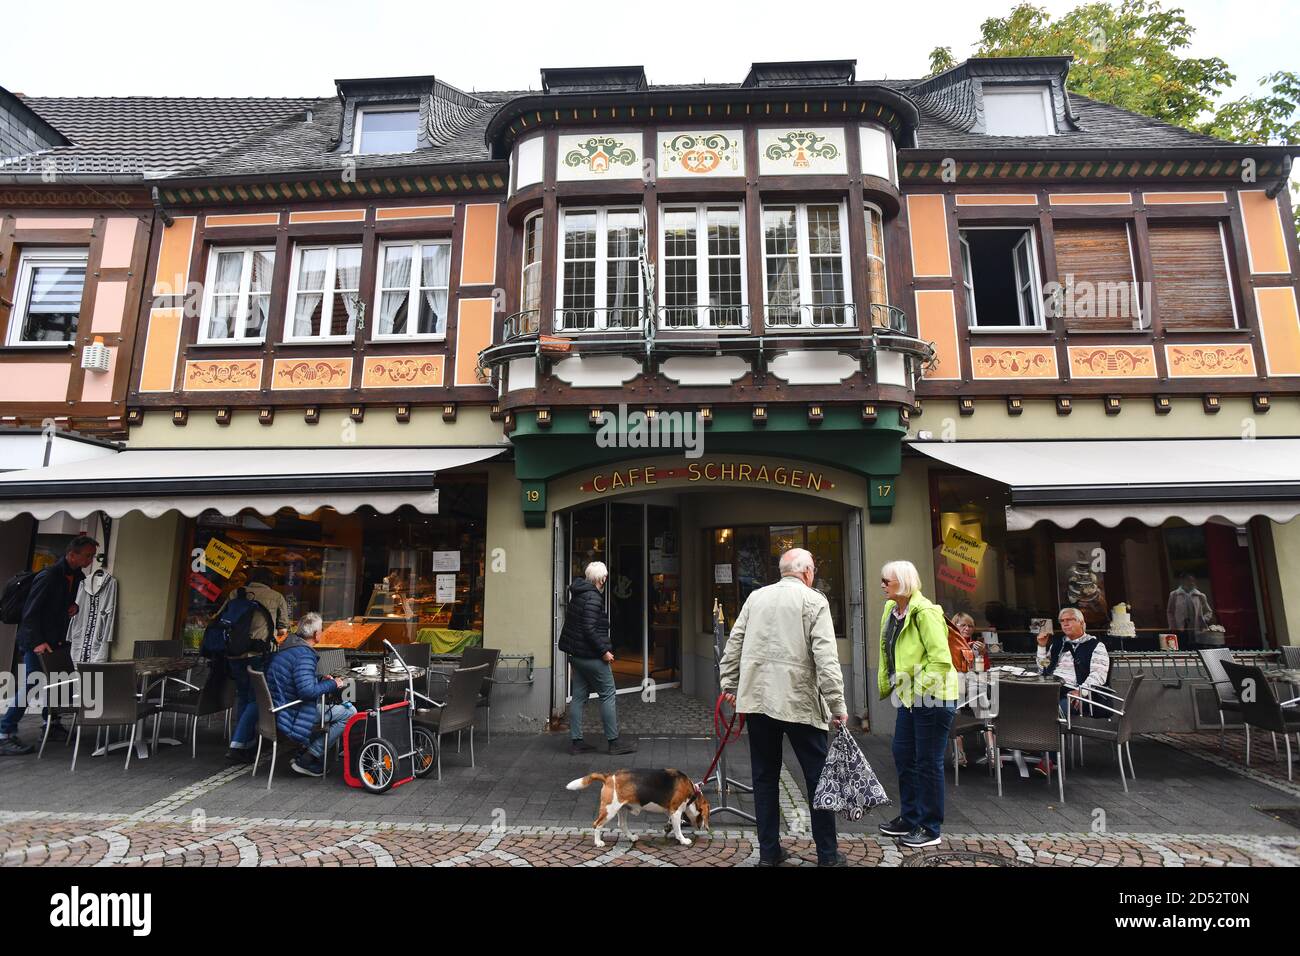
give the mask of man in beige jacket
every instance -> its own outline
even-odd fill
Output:
[[[739,713],[746,715],[759,842],[760,866],[777,866],[790,855],[779,844],[779,811],[778,792],[784,737],[788,737],[806,780],[810,802],[822,772],[828,750],[828,723],[838,727],[848,719],[833,623],[826,598],[812,587],[816,572],[812,555],[804,549],[792,549],[780,557],[781,581],[750,593],[734,624],[720,666],[722,692]],[[820,866],[844,866],[845,860],[838,850],[834,813],[816,809],[811,812],[811,826]]]

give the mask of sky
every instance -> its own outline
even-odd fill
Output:
[[[8,4],[0,29],[0,87],[33,95],[331,96],[335,78],[432,74],[464,90],[537,89],[542,67],[642,64],[651,83],[740,81],[753,60],[857,58],[859,79],[920,77],[927,71],[929,50],[948,45],[959,59],[972,51],[982,19],[1007,13],[1015,0],[930,0],[929,4],[827,0],[671,5],[493,0],[454,4],[432,0],[257,0],[223,0],[218,4],[181,4],[171,0],[139,0],[114,3],[62,0],[52,20],[47,3]],[[1300,2],[1296,0],[1166,0],[1165,7],[1181,6],[1197,31],[1190,55],[1223,57],[1239,78],[1233,96],[1256,92],[1258,78],[1275,70],[1300,70]],[[1037,0],[1056,15],[1083,0]]]

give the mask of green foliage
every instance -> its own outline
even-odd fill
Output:
[[[929,56],[930,69],[927,77],[934,76],[955,66],[957,62],[953,56],[951,47],[936,47],[931,52]]]

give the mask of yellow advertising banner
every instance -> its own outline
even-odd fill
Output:
[[[945,535],[941,555],[968,567],[978,568],[981,562],[987,547],[986,543],[962,532],[954,527],[949,529]]]
[[[226,578],[230,577],[244,556],[243,552],[214,537],[209,542],[204,551],[204,560],[206,567]]]

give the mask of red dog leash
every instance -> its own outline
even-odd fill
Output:
[[[745,722],[744,716],[734,710],[730,720],[724,724],[722,710],[725,699],[725,694],[720,694],[715,705],[714,718],[714,731],[719,740],[718,748],[708,770],[700,782],[696,784],[697,792],[701,790],[704,784],[708,782],[717,766],[723,751],[728,744],[740,738]]]

